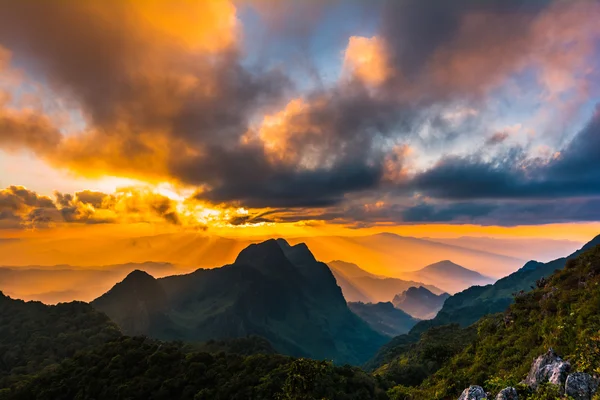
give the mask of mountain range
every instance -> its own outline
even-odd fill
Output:
[[[600,320],[597,315],[600,301],[600,253],[599,238],[596,238],[581,250],[568,257],[549,263],[528,266],[520,272],[527,274],[537,270],[536,275],[541,277],[527,293],[516,293],[515,302],[500,312],[484,316],[468,327],[462,329],[456,324],[434,327],[427,330],[415,342],[402,344],[403,335],[385,345],[374,359],[379,362],[376,375],[385,380],[391,380],[402,386],[397,386],[390,397],[394,399],[456,399],[465,388],[481,386],[480,391],[496,393],[508,387],[514,395],[494,397],[498,399],[516,398],[523,399],[569,399],[589,400],[598,398],[598,375],[600,371]],[[460,399],[485,397],[468,397],[464,394]],[[558,269],[546,274],[554,267]]]
[[[154,338],[166,340],[205,341],[211,339],[233,338],[257,335],[267,338],[276,350],[285,354],[323,359],[331,359],[336,362],[359,364],[367,360],[387,339],[376,332],[349,309],[332,273],[326,265],[316,260],[305,244],[289,245],[284,239],[272,240],[250,245],[239,254],[234,263],[220,268],[198,270],[190,274],[173,276],[157,279],[142,271],[135,271],[105,294],[92,302],[93,307],[106,313],[127,334],[143,334]]]
[[[431,285],[420,282],[395,278],[384,277],[372,274],[362,269],[355,264],[337,260],[327,263],[343,293],[347,301],[368,303],[387,302],[391,301],[395,295],[404,291],[413,286],[423,286],[435,293],[443,293],[443,290]]]
[[[163,398],[194,399],[289,399],[312,398],[390,400],[456,399],[462,393],[511,393],[523,399],[561,399],[565,391],[573,398],[592,400],[597,389],[594,377],[600,375],[600,345],[598,311],[600,299],[600,236],[573,254],[549,263],[530,262],[504,281],[502,290],[515,290],[512,304],[500,312],[484,316],[465,328],[455,324],[431,327],[431,320],[418,323],[409,334],[400,335],[383,345],[367,366],[376,371],[372,374],[353,366],[337,366],[327,361],[275,355],[271,343],[280,346],[294,340],[308,353],[317,354],[313,344],[334,343],[339,362],[370,344],[369,340],[381,338],[347,308],[330,270],[316,260],[305,246],[292,246],[281,240],[272,240],[245,248],[231,266],[157,279],[140,270],[132,273],[92,305],[78,302],[53,306],[11,299],[0,292],[0,398],[10,400],[38,398],[61,399]],[[190,338],[206,328],[232,330],[260,322],[261,331],[276,333],[267,341],[251,334],[235,339],[221,339],[198,343],[192,338],[185,343],[156,340],[146,336],[126,337],[105,314],[97,310],[106,306],[122,330],[163,332],[169,335],[186,331]],[[390,311],[390,303],[358,308]],[[220,322],[216,327],[196,318],[199,314]],[[528,289],[522,280],[536,279]],[[227,290],[221,282],[227,282],[235,289]],[[337,321],[328,321],[334,315],[341,316]],[[285,284],[281,290],[272,283]],[[262,301],[268,298],[271,308]],[[313,310],[318,304],[323,311]],[[301,308],[307,315],[298,315]]]
[[[439,326],[451,323],[457,323],[464,327],[470,325],[485,315],[503,311],[514,302],[515,295],[532,290],[536,285],[537,281],[550,275],[555,271],[563,268],[568,260],[575,258],[587,250],[591,249],[600,244],[600,234],[579,249],[568,256],[545,263],[530,261],[517,271],[497,281],[493,284],[482,286],[473,286],[448,298],[441,309],[433,319],[419,322],[409,333],[410,341],[418,340],[420,334],[433,326]]]
[[[405,278],[424,282],[439,287],[450,293],[456,293],[472,286],[486,285],[493,283],[495,279],[482,275],[478,272],[465,268],[448,260],[443,260],[425,267],[419,270],[403,274]]]
[[[393,306],[405,312],[414,317],[425,320],[434,318],[442,307],[444,303],[450,296],[448,293],[444,293],[437,295],[423,287],[412,287],[407,290],[395,296],[392,302]]]
[[[190,271],[199,267],[212,268],[232,263],[239,252],[251,244],[259,242],[264,238],[224,238],[200,232],[178,232],[148,236],[126,236],[122,235],[99,237],[89,241],[86,237],[60,236],[44,239],[32,237],[1,241],[0,246],[3,264],[17,266],[40,265],[66,265],[91,267],[120,264],[125,260],[136,263],[154,262],[169,263]],[[402,278],[401,274],[447,258],[462,266],[493,277],[505,276],[530,259],[546,259],[550,247],[555,252],[561,249],[571,248],[574,244],[545,240],[523,239],[521,245],[527,247],[527,243],[532,243],[531,250],[524,252],[525,256],[514,250],[504,254],[508,247],[502,239],[491,238],[485,242],[463,239],[447,242],[442,239],[426,239],[385,233],[366,236],[333,236],[301,237],[289,239],[290,244],[306,243],[319,260],[350,260],[370,272],[387,276]]]
[[[116,283],[124,279],[128,274],[137,269],[146,271],[154,276],[161,277],[188,272],[189,270],[181,269],[170,263],[145,262],[141,263],[130,263],[87,267],[74,265],[41,266],[37,265],[21,266],[0,266],[0,290],[14,298],[41,301],[46,304],[56,304],[61,302],[80,301],[89,302],[107,291]]]

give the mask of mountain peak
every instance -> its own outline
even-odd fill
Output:
[[[293,246],[289,245],[286,241],[282,239],[278,239],[279,244],[287,258],[295,265],[303,265],[318,262],[314,256],[305,243],[299,243]]]
[[[444,260],[429,265],[415,272],[418,273],[435,273],[452,274],[456,274],[460,276],[464,279],[475,279],[490,280],[492,279],[478,272],[464,267],[449,260]]]
[[[282,262],[287,260],[279,241],[275,239],[270,239],[260,243],[251,244],[240,252],[235,261],[235,264],[246,264],[254,266],[269,264],[276,262]]]
[[[422,286],[416,287],[413,287],[415,286],[409,288],[403,293],[407,295],[411,295],[417,293],[418,293],[426,295],[434,295],[432,292]]]
[[[123,282],[130,281],[140,282],[141,281],[150,281],[150,280],[154,281],[155,279],[153,276],[142,270],[137,269],[129,273],[123,281]]]
[[[442,271],[442,270],[447,272],[452,271],[466,271],[475,272],[455,263],[450,260],[444,260],[431,264],[421,269],[421,271],[428,270],[435,270]]]
[[[284,238],[277,238],[276,241],[282,249],[284,249],[292,247]]]
[[[438,295],[433,293],[426,288],[421,286],[422,287],[411,287],[402,293],[395,296],[392,302],[395,307],[400,309],[415,317],[423,319],[432,319],[442,307],[445,301],[449,296],[448,292]]]

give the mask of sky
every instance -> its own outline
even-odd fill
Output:
[[[600,23],[600,2],[595,0],[345,0],[120,1],[52,2],[0,0],[0,237],[101,233],[198,231],[228,236],[359,234],[385,231],[418,236],[504,235],[588,240],[600,231]]]

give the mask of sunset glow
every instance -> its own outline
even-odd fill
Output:
[[[448,11],[448,31],[426,37],[413,27],[429,10],[392,3],[209,1],[145,2],[62,2],[53,4],[27,1],[3,5],[0,32],[0,238],[60,238],[84,234],[90,238],[113,235],[130,237],[180,232],[234,238],[365,236],[385,232],[417,237],[476,237],[564,239],[582,243],[599,231],[600,182],[598,178],[598,51],[600,7],[593,1],[560,2],[508,12],[501,7],[466,7],[462,13]],[[344,30],[329,29],[343,22]]]

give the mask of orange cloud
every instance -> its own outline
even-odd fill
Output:
[[[358,78],[369,84],[380,85],[394,74],[394,70],[389,62],[384,42],[376,36],[370,38],[357,36],[352,36],[345,51],[343,68],[346,73]]]
[[[297,165],[307,168],[315,168],[322,160],[322,155],[318,150],[318,146],[298,145],[302,143],[315,143],[324,138],[322,127],[311,121],[311,113],[314,108],[320,107],[321,100],[316,100],[310,104],[301,99],[293,99],[282,110],[272,115],[266,115],[263,120],[254,139],[258,139],[273,163],[283,163],[287,165]]]
[[[155,40],[161,40],[182,45],[192,51],[200,51],[217,52],[234,45],[237,41],[238,34],[237,29],[238,25],[235,6],[230,1],[224,0],[200,2],[191,0],[181,0],[173,2],[167,2],[160,0],[148,0],[144,1],[128,0],[128,8],[132,11],[133,25],[143,24],[147,30],[152,32]]]
[[[64,136],[39,109],[38,114],[0,110],[0,146],[11,151],[29,149],[54,166],[65,167],[80,175],[94,177],[108,175],[125,176],[153,181],[183,181],[197,183],[215,178],[198,163],[210,164],[211,146],[219,146],[244,132],[246,120],[251,109],[259,106],[261,101],[278,92],[278,85],[267,75],[264,79],[246,72],[239,64],[239,30],[234,3],[225,0],[201,2],[184,0],[168,2],[158,0],[111,2],[63,2],[53,5],[27,0],[7,5],[0,16],[0,41],[18,35],[23,39],[15,47],[21,56],[30,59],[56,95],[66,103],[76,105],[85,119],[86,129]],[[206,177],[192,177],[203,170]]]

